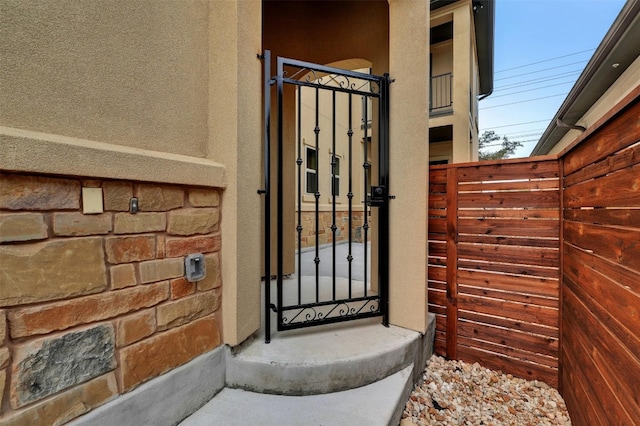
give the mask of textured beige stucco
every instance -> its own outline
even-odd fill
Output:
[[[389,0],[390,53],[389,68],[391,76],[396,78],[390,89],[390,166],[391,170],[390,193],[396,196],[390,203],[390,321],[394,324],[425,333],[427,321],[427,282],[426,278],[427,240],[426,218],[427,200],[426,181],[429,154],[428,139],[428,103],[429,53],[425,46],[429,46],[429,24],[430,12],[428,2],[420,0]]]
[[[471,10],[471,1],[457,7],[453,12],[453,31],[454,35],[453,50],[453,61],[454,65],[453,78],[453,103],[454,107],[453,122],[453,162],[461,162],[472,161],[473,157],[471,150],[469,108],[471,73],[472,47],[471,40],[473,32]]]
[[[0,99],[0,125],[17,128],[157,151],[200,157],[206,157],[207,131],[208,26],[220,24],[214,19],[209,23],[208,2],[139,0],[135,1],[110,1],[92,0],[82,1],[19,0],[0,3],[0,80],[2,95]]]
[[[477,60],[475,34],[472,15],[472,4],[470,0],[461,0],[454,3],[438,9],[433,15],[430,23],[431,28],[452,21],[453,25],[453,40],[440,43],[431,47],[432,55],[432,75],[437,75],[448,72],[452,72],[452,109],[451,114],[439,115],[430,118],[430,127],[453,126],[453,142],[451,146],[451,151],[448,155],[451,162],[461,162],[476,161],[478,157],[478,139],[476,122],[477,118],[477,101],[470,112],[470,101],[478,95],[478,82],[479,78]]]
[[[603,116],[608,112],[629,93],[638,86],[640,79],[640,57],[638,57],[627,69],[575,124],[583,126],[587,129],[592,126]],[[580,136],[582,132],[575,130],[571,130],[550,150],[549,154],[555,154],[560,152]]]
[[[261,225],[261,197],[255,192],[261,187],[262,107],[262,63],[255,55],[261,51],[261,2],[257,0],[238,0],[234,1],[214,1],[210,3],[211,32],[210,36],[211,46],[209,51],[211,66],[209,108],[209,151],[226,166],[228,186],[223,195],[221,228],[223,245],[222,256],[223,298],[223,332],[224,342],[231,345],[238,345],[260,327]],[[214,25],[223,21],[226,25]]]
[[[2,151],[0,158],[0,170],[67,175],[76,175],[99,178],[106,177],[114,179],[133,180],[203,186],[226,187],[225,167],[211,160],[175,154],[133,148],[74,138],[0,126],[0,144]]]

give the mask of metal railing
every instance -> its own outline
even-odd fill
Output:
[[[431,77],[430,84],[430,111],[435,112],[442,111],[451,108],[452,104],[452,72]]]

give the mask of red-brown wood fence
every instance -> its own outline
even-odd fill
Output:
[[[436,352],[449,358],[481,363],[485,366],[504,370],[521,377],[543,380],[553,386],[558,386],[559,314],[559,267],[560,201],[559,162],[556,158],[541,157],[533,159],[437,166],[430,168],[429,185],[429,242],[428,297],[430,311],[436,314]]]
[[[429,174],[429,256],[428,260],[429,310],[436,314],[436,353],[451,358],[474,362],[525,378],[542,380],[561,389],[574,425],[634,425],[640,418],[640,90],[639,86],[559,156],[431,167]]]
[[[615,114],[563,156],[564,180],[562,322],[562,372],[563,394],[574,424],[581,425],[607,424],[624,425],[640,424],[640,97],[636,99]]]

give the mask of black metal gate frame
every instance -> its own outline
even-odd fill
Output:
[[[387,190],[389,185],[389,87],[391,80],[388,75],[378,76],[340,69],[281,57],[277,57],[277,75],[271,79],[271,53],[267,50],[262,57],[264,61],[264,108],[265,112],[264,135],[264,170],[265,188],[257,192],[265,195],[264,263],[265,267],[265,341],[269,344],[271,326],[270,310],[276,311],[279,331],[378,316],[382,316],[383,325],[388,326],[388,250],[389,234],[388,217],[390,197]],[[298,305],[283,306],[283,244],[284,234],[283,205],[284,191],[283,186],[283,93],[285,84],[316,88],[316,110],[319,89],[332,91],[334,104],[333,115],[333,150],[335,154],[335,92],[349,93],[349,191],[347,195],[349,202],[349,298],[336,300],[336,285],[335,266],[333,274],[333,299],[329,301],[319,301],[319,239],[316,237],[316,303],[301,304],[301,255],[298,255]],[[372,186],[370,199],[366,200],[364,214],[365,267],[364,296],[352,298],[351,291],[352,197],[353,199],[351,176],[352,169],[351,152],[352,135],[351,98],[353,94],[379,99],[379,186]],[[270,279],[271,275],[271,117],[271,88],[275,83],[277,92],[277,145],[278,149],[277,170],[277,306],[271,303]],[[368,228],[367,207],[379,207],[378,250],[378,295],[367,295],[366,284],[366,245]],[[302,154],[298,138],[298,157],[296,161],[298,169],[298,224],[296,228],[300,248],[302,230],[300,212]],[[345,79],[342,84],[328,85],[319,82],[317,75],[338,76]],[[371,83],[369,92],[348,83],[350,79],[362,80]],[[335,249],[336,215],[334,194],[332,231],[333,235],[333,257],[335,265]],[[314,308],[334,305],[328,313],[318,315]],[[320,195],[316,186],[316,236],[318,235],[318,200]],[[298,68],[296,74],[287,77],[286,66]],[[319,130],[316,111],[316,153],[318,146],[318,136]],[[306,313],[301,321],[293,322],[307,310],[311,310],[314,314]],[[291,318],[286,318],[284,314],[290,311],[299,311]],[[348,304],[364,302],[358,310]],[[371,166],[366,158],[366,142],[364,170]],[[367,137],[366,108],[364,129],[365,141]],[[338,309],[339,316],[328,316]],[[365,174],[365,188],[369,185]],[[332,157],[332,168],[336,157]],[[374,84],[379,90],[373,90]],[[301,120],[298,116],[298,127]]]

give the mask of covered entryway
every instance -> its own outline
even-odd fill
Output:
[[[395,80],[389,94],[389,149],[387,159],[394,178],[385,188],[387,194],[397,196],[389,204],[389,323],[425,332],[428,324],[426,302],[426,227],[420,213],[426,208],[426,188],[417,187],[410,182],[423,182],[427,172],[428,154],[428,87],[429,5],[421,1],[387,1],[353,2],[302,1],[298,2],[267,0],[263,2],[263,52],[270,49],[272,56],[270,72],[262,74],[269,79],[277,75],[275,58],[282,57],[349,71],[360,70],[375,76],[389,75]],[[281,268],[283,276],[296,274],[296,262],[298,214],[296,208],[297,163],[296,84],[285,84],[283,88],[283,165],[281,178],[289,192],[283,199],[283,229],[288,230],[282,240],[283,258]],[[370,257],[368,278],[372,291],[377,291],[378,265],[377,229],[379,209],[369,207]],[[275,196],[277,177],[272,181],[274,198],[267,227],[272,234],[270,249],[263,247],[264,252],[270,251],[270,275],[277,276],[277,217]],[[374,121],[371,128],[371,172],[376,186],[378,156],[376,139],[379,129]],[[319,192],[328,198],[321,203],[331,207],[329,185],[332,179],[330,171],[319,183],[327,186]],[[330,145],[324,145],[326,152],[319,152],[320,166],[331,163]],[[346,154],[340,162],[340,183],[346,185]],[[319,216],[329,216],[327,234],[332,237],[332,211],[321,211]],[[304,230],[301,248],[315,250],[315,242],[304,241]],[[275,124],[266,130],[274,142],[277,138],[277,131]],[[277,155],[273,151],[268,167],[276,171]],[[347,186],[339,192],[344,199],[340,205],[347,206]],[[355,126],[354,137],[363,138],[361,126]],[[302,187],[306,190],[306,168],[302,168]],[[354,207],[364,207],[354,193]],[[372,116],[378,116],[375,100],[371,108]],[[276,110],[275,94],[270,104],[271,112]],[[302,210],[303,214],[315,215],[315,205],[311,211]],[[341,232],[344,237],[350,228],[347,224]],[[307,154],[304,150],[301,157],[304,167]],[[313,145],[313,134],[304,138]],[[329,134],[331,130],[324,127],[320,134]],[[308,86],[303,91],[312,92]]]

